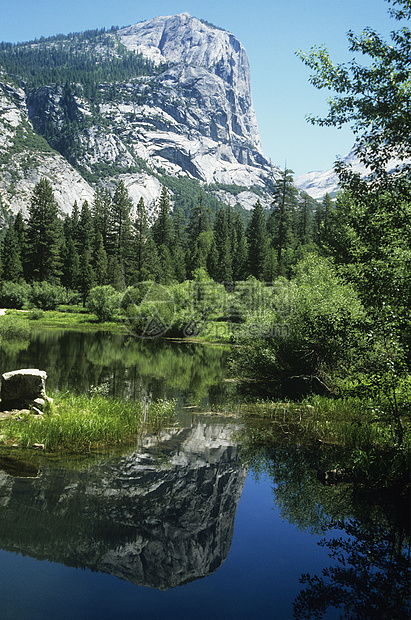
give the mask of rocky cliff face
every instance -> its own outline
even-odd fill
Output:
[[[52,183],[56,198],[63,212],[70,211],[75,200],[91,200],[94,194],[94,190],[70,164],[58,153],[50,148],[45,140],[35,133],[29,119],[25,93],[22,88],[17,88],[0,74],[0,197],[4,205],[10,208],[15,214],[20,210],[26,213],[32,191],[37,182],[44,177]]]
[[[147,437],[143,448],[116,459],[106,458],[80,471],[56,469],[45,464],[37,471],[32,468],[24,472],[13,469],[13,474],[38,477],[13,477],[0,470],[0,548],[77,567],[83,567],[111,574],[136,584],[164,590],[210,574],[220,566],[229,553],[233,532],[235,515],[247,472],[241,466],[232,436],[237,429],[232,423],[212,424],[200,422],[192,427],[173,432],[163,439],[161,451],[156,439]]]
[[[96,183],[109,187],[123,179],[135,204],[142,195],[147,205],[158,196],[164,176],[187,176],[207,185],[220,184],[213,188],[219,198],[232,203],[233,197],[226,185],[239,185],[244,191],[236,191],[235,201],[250,209],[258,198],[269,201],[270,182],[277,174],[263,154],[251,97],[249,64],[244,48],[235,36],[184,14],[158,18],[106,34],[104,54],[111,54],[114,60],[127,54],[141,54],[157,68],[149,74],[130,75],[125,79],[97,83],[92,96],[84,83],[78,82],[67,88],[52,82],[25,91],[3,85],[0,95],[0,106],[8,112],[0,128],[2,136],[0,144],[6,165],[0,170],[0,191],[4,200],[15,212],[22,206],[39,176],[51,177],[62,211],[70,210],[74,201],[88,199]],[[10,136],[12,131],[34,136],[43,135],[55,150],[28,146],[22,141],[17,153]],[[103,57],[102,44],[81,41],[83,48],[98,64]],[[73,41],[59,41],[61,50],[73,45]],[[36,158],[25,164],[28,155]],[[46,41],[42,47],[56,45]]]

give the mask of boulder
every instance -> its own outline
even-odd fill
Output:
[[[49,400],[45,391],[45,381],[48,374],[44,371],[36,369],[21,369],[2,374],[2,382],[0,395],[1,401],[0,405],[1,409],[18,408],[26,405],[40,398],[45,400]]]

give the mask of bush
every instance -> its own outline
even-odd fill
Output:
[[[7,281],[2,283],[0,294],[0,306],[12,309],[20,309],[27,304],[31,293],[31,286],[27,284],[19,284]]]
[[[38,308],[45,310],[55,310],[57,306],[65,301],[65,291],[63,287],[53,285],[48,282],[45,281],[41,282],[37,282],[32,285],[31,298],[32,303]]]
[[[86,302],[86,306],[89,311],[95,314],[100,322],[108,321],[112,320],[119,308],[122,297],[122,294],[117,291],[110,285],[106,285],[104,286],[99,286],[91,289]]]
[[[337,379],[349,373],[355,358],[362,350],[367,316],[355,290],[338,276],[330,262],[316,255],[310,255],[297,265],[294,280],[281,285],[275,293],[272,305],[263,313],[250,312],[237,337],[237,343],[242,345],[239,350],[234,352],[233,363],[235,370],[245,375],[282,381],[288,377],[305,375],[318,377],[331,386]]]

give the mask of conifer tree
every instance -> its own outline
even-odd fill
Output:
[[[119,260],[117,256],[110,256],[108,262],[107,276],[108,282],[114,288],[119,291],[123,290],[125,287],[125,283],[124,272],[123,267]]]
[[[73,205],[72,211],[70,216],[68,216],[68,220],[64,224],[66,239],[69,235],[72,238],[75,244],[78,251],[81,251],[80,226],[80,211],[76,200]]]
[[[142,281],[151,280],[158,281],[160,276],[160,266],[158,254],[156,245],[153,238],[151,234],[149,234],[146,243],[144,247],[144,257],[140,274],[140,280]]]
[[[95,276],[93,268],[91,262],[91,257],[90,250],[86,248],[82,253],[80,259],[79,282],[79,286],[82,296],[83,307],[85,307],[88,294],[95,285]]]
[[[97,236],[96,246],[93,257],[93,266],[95,275],[96,283],[99,286],[105,285],[107,280],[107,275],[108,263],[107,254],[104,247],[103,238],[100,231]]]
[[[240,215],[237,212],[234,217],[234,223],[233,228],[236,240],[235,245],[235,251],[232,256],[233,260],[233,276],[234,280],[244,280],[247,275],[247,266],[248,250],[244,224]]]
[[[163,245],[167,246],[171,251],[173,243],[173,226],[170,214],[170,203],[167,188],[163,185],[161,192],[158,205],[158,216],[152,227],[152,232],[154,240],[158,248]]]
[[[13,225],[10,225],[7,230],[2,246],[2,276],[3,280],[14,282],[18,283],[23,277],[23,268],[21,258],[21,252],[16,231]]]
[[[269,247],[265,216],[260,200],[256,200],[251,219],[247,227],[248,255],[248,263],[249,273],[258,279],[265,280],[265,271]]]
[[[283,251],[292,245],[292,214],[296,207],[297,203],[296,199],[297,191],[293,184],[292,170],[285,168],[274,187],[273,196],[272,210],[269,217],[268,227],[272,237],[272,243],[277,251],[277,260],[279,272],[282,273],[284,269],[283,260]]]
[[[62,268],[62,285],[68,290],[75,290],[78,288],[80,281],[80,256],[76,246],[72,237],[69,236],[64,245],[62,255],[63,259]]]
[[[111,198],[108,190],[105,190],[102,195],[100,191],[97,187],[91,209],[94,229],[94,246],[96,250],[97,241],[99,238],[99,234],[101,234],[105,250],[107,251],[108,247],[109,227],[111,202]]]
[[[301,245],[305,245],[311,243],[312,239],[312,207],[313,199],[307,194],[305,194],[301,205],[298,214],[296,229],[296,235],[298,240]]]
[[[204,206],[202,196],[200,196],[198,203],[191,209],[187,231],[188,244],[187,259],[189,275],[192,275],[196,269],[203,269],[207,270],[208,257],[213,243],[213,234],[210,219],[210,214],[208,209]]]
[[[229,282],[233,279],[231,245],[231,238],[229,232],[229,219],[230,215],[225,208],[220,208],[217,213],[214,228],[214,245],[213,249],[215,257],[213,270],[210,274],[214,279],[220,282]]]
[[[30,260],[29,275],[31,279],[42,281],[46,280],[52,283],[58,283],[61,273],[61,265],[60,252],[62,244],[62,226],[58,216],[58,206],[55,200],[51,185],[47,179],[43,178],[35,186],[29,207],[29,216],[27,227],[28,256]]]
[[[137,205],[136,216],[133,226],[134,235],[133,236],[133,246],[132,250],[134,279],[136,281],[142,281],[143,265],[146,258],[145,253],[146,246],[149,233],[149,228],[147,214],[143,198],[141,197]]]
[[[129,197],[128,192],[122,179],[117,186],[111,203],[110,220],[110,226],[111,254],[116,257],[121,269],[123,280],[125,281],[131,255],[131,224],[130,217],[131,201]]]
[[[174,245],[172,255],[174,263],[174,268],[175,276],[178,282],[183,282],[186,278],[186,257],[185,252],[187,244],[187,238],[185,226],[184,217],[182,210],[178,205],[174,209],[172,216],[173,227]]]
[[[88,202],[84,201],[82,205],[78,226],[78,235],[81,251],[82,251],[86,248],[91,252],[92,247],[94,232],[93,220],[91,211]]]

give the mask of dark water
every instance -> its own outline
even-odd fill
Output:
[[[230,387],[223,383],[228,352],[227,347],[215,346],[203,346],[189,343],[159,340],[142,340],[117,334],[101,333],[82,333],[74,331],[34,329],[30,340],[0,352],[0,374],[19,368],[38,368],[47,372],[47,388],[51,391],[68,389],[84,393],[92,386],[107,385],[110,394],[128,398],[138,398],[142,395],[152,394],[153,398],[176,398],[188,405],[206,405],[210,402],[217,404]]]
[[[232,383],[224,383],[226,355],[225,349],[169,343],[139,343],[112,336],[38,331],[27,348],[2,355],[0,371],[33,366],[47,370],[50,389],[85,389],[107,382],[111,393],[133,398],[143,393],[178,398],[182,410],[178,424],[122,453],[91,456],[71,459],[2,450],[0,457],[0,618],[14,619],[37,618],[171,618],[188,619],[241,618],[282,619],[295,618],[358,618],[407,618],[409,547],[407,508],[391,500],[363,494],[347,485],[323,486],[318,473],[335,463],[335,450],[298,445],[285,439],[267,449],[251,445],[237,417],[203,415],[183,407],[199,404],[211,408],[232,397]]]

